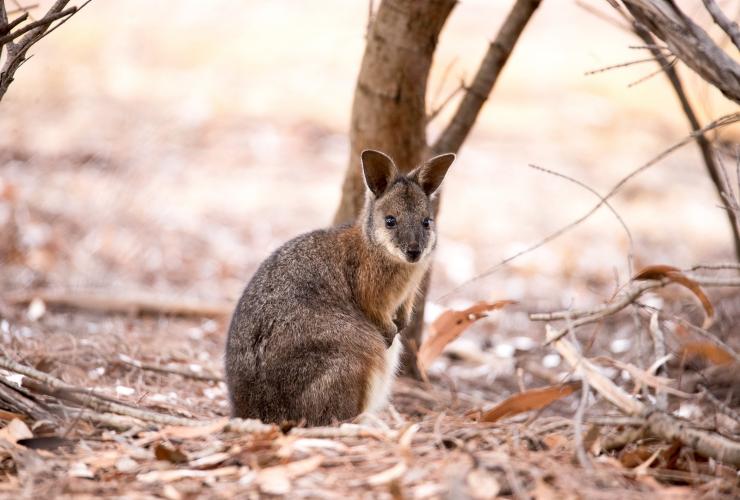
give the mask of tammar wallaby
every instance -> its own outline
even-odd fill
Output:
[[[232,318],[225,351],[225,370],[233,417],[258,418],[267,422],[304,422],[308,425],[322,425],[382,409],[387,402],[402,348],[398,332],[408,324],[419,285],[428,268],[437,237],[432,209],[432,196],[439,187],[456,155],[445,154],[432,158],[406,175],[401,175],[391,159],[380,151],[366,150],[361,155],[362,170],[367,188],[364,207],[355,223],[312,232],[296,237],[272,253],[260,266],[245,289]]]

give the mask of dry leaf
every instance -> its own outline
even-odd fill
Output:
[[[401,461],[392,467],[371,476],[367,478],[367,484],[371,486],[378,486],[386,484],[396,480],[402,476],[407,471],[407,464],[403,461]]]
[[[192,468],[197,469],[205,469],[210,468],[223,462],[231,458],[230,454],[223,452],[219,452],[214,454],[205,456],[194,460],[190,461],[188,465]]]
[[[542,439],[543,443],[547,446],[548,449],[567,448],[571,443],[571,441],[563,435],[558,433],[551,433],[546,435]]]
[[[734,358],[726,351],[715,344],[708,341],[693,341],[684,343],[681,349],[681,353],[682,357],[690,358],[697,357],[701,358],[713,364],[720,365],[729,364],[733,362]]]
[[[483,468],[475,468],[467,474],[467,483],[470,495],[475,499],[488,499],[495,498],[499,493],[501,488],[499,483],[494,474]]]
[[[256,479],[261,491],[264,493],[276,495],[285,495],[291,491],[291,479],[309,473],[319,467],[323,460],[323,456],[317,455],[306,459],[267,468],[258,471]]]
[[[14,419],[26,420],[26,417],[20,414],[0,409],[0,420],[10,421]]]
[[[652,265],[644,268],[634,276],[633,280],[637,281],[646,280],[656,280],[667,279],[674,283],[681,285],[690,290],[697,298],[701,303],[706,313],[706,317],[702,328],[706,329],[710,327],[714,319],[714,308],[711,302],[699,284],[686,276],[678,269],[674,267],[666,265]]]
[[[429,334],[424,340],[419,350],[417,357],[418,366],[422,374],[426,374],[426,370],[443,350],[445,346],[455,339],[476,321],[487,316],[487,312],[502,308],[516,302],[509,300],[502,300],[494,302],[480,302],[462,311],[449,310],[440,315],[431,325]]]
[[[25,423],[19,419],[13,419],[4,427],[0,431],[0,439],[10,442],[12,444],[16,444],[19,440],[32,438],[33,434]]]
[[[160,442],[155,445],[154,450],[155,457],[159,460],[166,461],[175,464],[180,464],[188,461],[186,454],[176,447],[168,443]]]
[[[560,399],[571,394],[575,391],[580,388],[581,384],[577,382],[555,385],[542,388],[532,389],[511,396],[483,414],[480,420],[483,422],[495,422],[505,417],[516,415],[524,412],[541,409]]]

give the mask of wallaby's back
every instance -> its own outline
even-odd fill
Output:
[[[344,247],[351,239],[352,226],[310,232],[289,242],[272,254],[260,267],[251,280],[239,302],[230,327],[226,355],[226,371],[234,416],[257,418],[272,422],[305,420],[314,425],[350,418],[362,412],[367,396],[366,380],[371,369],[383,361],[385,345],[376,327],[364,318],[357,304],[353,302],[353,275],[346,270],[352,269],[352,250]]]

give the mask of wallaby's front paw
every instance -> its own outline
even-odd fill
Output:
[[[383,333],[384,340],[387,348],[390,348],[396,336],[400,331],[396,325],[394,320],[394,324],[390,325]]]

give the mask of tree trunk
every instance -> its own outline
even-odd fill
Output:
[[[364,203],[365,188],[361,175],[359,158],[362,150],[370,148],[380,150],[390,155],[403,173],[408,172],[422,161],[426,148],[426,97],[427,80],[439,34],[456,1],[448,0],[417,1],[413,0],[386,0],[381,3],[367,33],[367,42],[355,91],[351,117],[349,164],[344,182],[342,198],[334,220],[335,224],[353,221]]]
[[[362,150],[370,148],[387,152],[405,174],[430,155],[457,151],[469,133],[480,110],[492,89],[519,36],[541,0],[516,0],[509,14],[483,60],[457,111],[437,143],[429,147],[426,136],[426,96],[427,82],[438,38],[446,20],[457,2],[453,0],[385,0],[380,4],[375,18],[370,24],[367,35],[367,42],[355,91],[351,117],[349,164],[343,185],[342,198],[334,219],[335,224],[353,221],[364,204],[365,187],[361,174],[359,158]],[[424,278],[410,325],[401,333],[405,349],[402,364],[404,374],[419,378],[416,355],[421,339],[425,301],[430,281],[430,271]],[[438,198],[434,206],[435,216],[439,209]]]
[[[426,94],[427,82],[438,38],[444,24],[456,2],[452,0],[417,1],[413,0],[386,0],[381,3],[367,33],[367,42],[355,91],[351,117],[349,164],[344,182],[341,201],[333,222],[338,224],[354,220],[364,204],[365,187],[361,174],[359,158],[362,150],[370,148],[381,150],[392,157],[401,171],[406,173],[422,161],[427,149],[426,130]],[[405,354],[402,363],[404,373],[418,378],[415,355],[421,336],[424,301],[429,279],[428,273],[423,282],[423,293],[415,305],[415,312],[410,325],[402,334]]]

